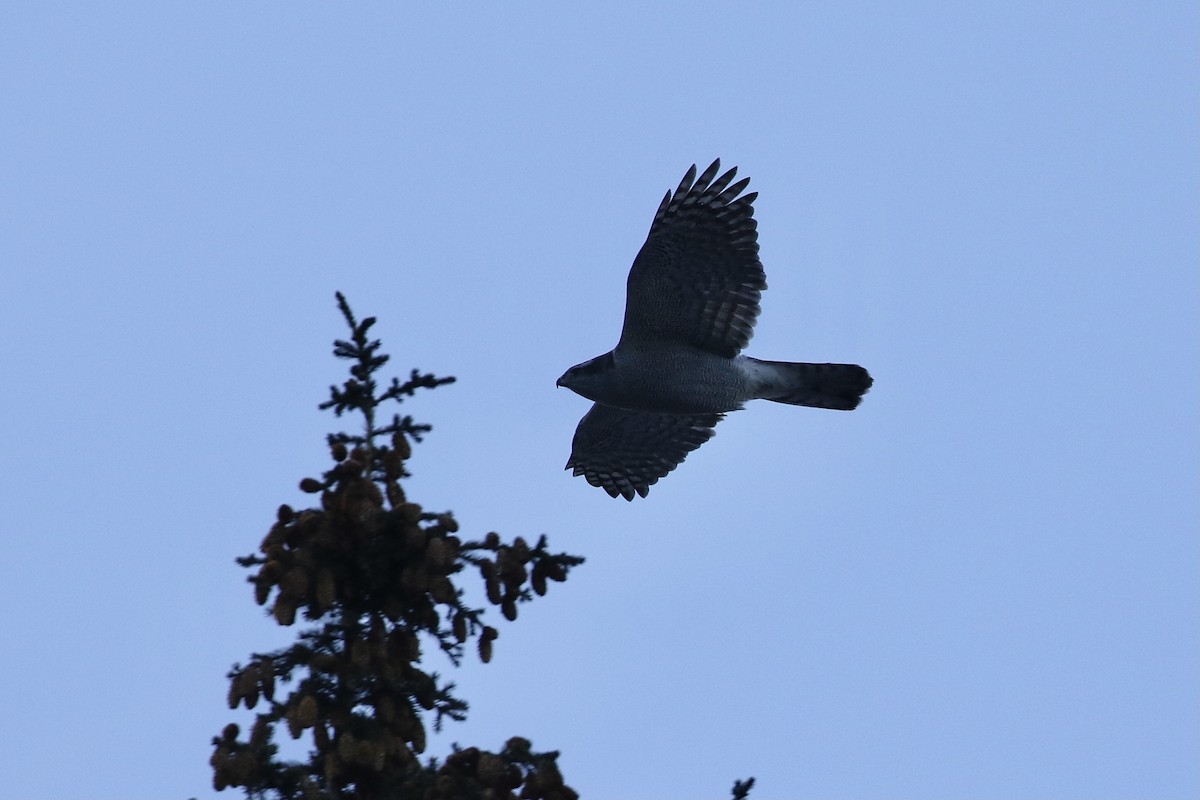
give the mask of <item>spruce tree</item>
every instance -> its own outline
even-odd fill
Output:
[[[514,735],[496,753],[477,747],[458,748],[442,761],[423,758],[429,727],[439,731],[446,719],[463,720],[469,707],[451,684],[424,666],[424,651],[436,647],[457,667],[471,644],[483,662],[489,662],[499,634],[480,609],[467,604],[458,582],[474,571],[482,578],[487,599],[509,622],[517,619],[519,605],[546,593],[551,582],[563,582],[583,558],[549,551],[545,535],[532,545],[519,535],[508,542],[492,531],[478,540],[459,537],[459,524],[450,512],[431,512],[407,497],[401,485],[413,447],[431,428],[395,413],[383,424],[380,408],[455,380],[413,370],[407,381],[381,382],[377,374],[390,359],[368,335],[375,318],[357,320],[340,292],[336,299],[352,335],[335,343],[334,355],[349,362],[349,376],[320,408],[362,419],[362,432],[328,435],[332,466],[318,478],[303,478],[299,488],[315,497],[315,507],[298,510],[283,504],[257,552],[236,560],[249,571],[255,598],[283,627],[305,622],[291,647],[255,655],[229,672],[229,706],[258,710],[246,738],[234,723],[213,739],[212,767],[214,788],[241,787],[249,798],[369,800],[380,798],[574,800],[578,795],[565,784],[556,763],[557,752],[536,752],[529,740]],[[281,761],[274,736],[281,725],[292,738],[311,737],[307,761]]]

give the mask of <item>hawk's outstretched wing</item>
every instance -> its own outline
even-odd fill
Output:
[[[631,501],[636,493],[645,498],[652,485],[682,462],[688,454],[714,435],[713,427],[724,415],[716,413],[688,415],[677,415],[625,410],[596,403],[581,420],[574,436],[571,456],[566,466],[576,476],[583,475],[590,484],[604,489],[612,498],[620,495]]]
[[[634,261],[627,283],[627,306],[619,348],[659,343],[692,345],[729,358],[737,354],[750,340],[759,310],[760,295],[767,285],[758,253],[757,233],[752,204],[757,192],[738,197],[750,181],[746,178],[731,185],[736,167],[713,180],[721,167],[718,159],[697,179],[694,164],[673,193],[667,193],[656,214],[647,239]]]

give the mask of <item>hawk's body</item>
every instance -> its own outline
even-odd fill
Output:
[[[757,193],[740,196],[749,179],[731,185],[736,168],[718,177],[719,159],[697,179],[694,165],[674,193],[668,193],[660,205],[649,234],[629,273],[624,328],[615,350],[569,369],[557,382],[596,402],[578,426],[567,467],[614,496],[645,496],[652,485],[713,434],[712,428],[725,412],[740,409],[747,400],[761,398],[792,404],[847,410],[855,408],[872,382],[865,369],[856,365],[771,362],[739,355],[752,336],[765,279],[759,257],[752,203]]]

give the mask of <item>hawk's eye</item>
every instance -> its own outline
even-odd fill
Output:
[[[594,374],[605,371],[612,368],[612,355],[611,352],[593,359],[580,365],[575,369],[581,374]]]

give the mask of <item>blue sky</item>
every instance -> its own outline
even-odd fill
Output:
[[[342,369],[328,354],[341,329],[333,291],[373,316],[400,375],[413,366],[460,379],[405,407],[435,429],[413,459],[409,495],[433,510],[453,509],[467,534],[541,535],[589,563],[501,631],[494,662],[457,671],[472,714],[430,745],[434,754],[455,741],[496,748],[514,733],[561,752],[566,779],[587,798],[725,797],[735,777],[757,776],[754,798],[1193,798],[1200,795],[1200,142],[1200,9],[1182,2],[1015,3],[601,3],[8,3],[0,14],[0,414],[4,415],[0,599],[7,631],[0,712],[0,768],[8,797],[211,798],[208,738],[248,714],[224,706],[228,666],[291,638],[262,617],[232,558],[253,551],[281,502],[303,503],[297,480],[326,468],[323,436],[336,422],[315,409]],[[716,437],[637,503],[617,502],[561,469],[586,401],[553,385],[564,368],[610,349],[620,330],[625,276],[660,199],[691,163],[719,158],[752,178],[769,289],[750,354],[765,358],[862,363],[876,386],[852,415],[758,403],[722,422]]]

